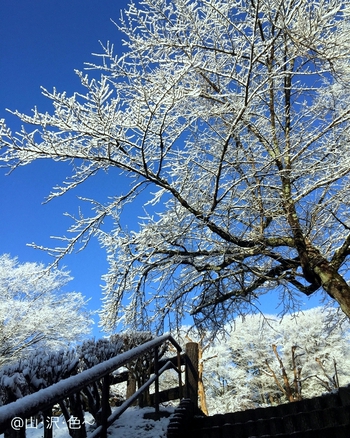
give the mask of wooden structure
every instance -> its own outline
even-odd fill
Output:
[[[278,438],[350,438],[350,386],[344,387],[340,387],[337,392],[330,393],[310,399],[306,399],[274,406],[257,408],[248,410],[210,416],[199,415],[194,410],[190,400],[183,399],[174,414],[170,418],[167,433],[167,438],[252,438]]]
[[[186,353],[181,355],[182,349],[171,335],[164,335],[143,344],[80,373],[63,380],[51,386],[16,401],[0,407],[0,433],[5,433],[5,438],[26,438],[26,419],[32,418],[40,414],[44,420],[44,437],[51,438],[53,429],[45,420],[52,415],[53,406],[65,400],[69,400],[71,408],[73,406],[72,418],[76,418],[83,424],[82,394],[92,393],[86,390],[92,387],[97,388],[96,382],[102,382],[101,401],[98,406],[98,424],[95,430],[88,435],[84,427],[76,428],[67,423],[71,438],[84,438],[107,437],[107,428],[154,383],[155,391],[151,398],[155,408],[155,415],[159,415],[159,403],[166,400],[180,399],[184,396],[191,400],[194,406],[198,406],[198,344],[190,343],[186,348]],[[113,372],[148,353],[152,353],[154,358],[152,375],[133,395],[112,412],[109,402],[110,390],[110,385],[114,383]],[[175,369],[178,374],[178,387],[159,392],[159,376],[168,369]],[[175,347],[177,354],[175,358],[158,360],[159,348],[166,343],[170,343]],[[181,365],[185,366],[186,381],[183,388],[181,377]]]

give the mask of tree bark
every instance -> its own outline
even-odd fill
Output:
[[[313,268],[316,275],[320,278],[321,284],[323,288],[333,299],[337,301],[344,313],[350,318],[350,287],[341,275],[332,267],[330,263],[324,260]]]
[[[283,391],[290,403],[295,401],[295,399],[292,388],[291,388],[287,374],[282,360],[279,355],[277,350],[277,346],[273,343],[272,347],[275,355],[279,363],[281,370],[284,384],[283,389]],[[280,388],[282,388],[282,385],[279,385]],[[275,372],[274,376],[276,380]]]
[[[292,197],[289,179],[282,177],[282,183],[284,188],[285,198],[285,212],[294,237],[295,245],[299,258],[304,277],[308,282],[315,286],[315,290],[320,287],[324,289],[330,297],[337,301],[344,313],[350,318],[350,287],[334,266],[326,259],[322,255],[318,249],[312,244],[308,238],[304,236]]]
[[[136,391],[136,379],[132,371],[129,371],[129,376],[127,381],[126,398],[127,399],[131,397]],[[132,404],[133,406],[137,405],[137,401],[136,401]]]
[[[299,348],[296,346],[292,346],[292,351],[291,349],[292,355],[292,361],[294,377],[294,384],[295,398],[298,400],[302,400],[301,389],[300,377],[301,375],[301,367],[298,367],[296,363],[295,356],[295,352],[296,348]]]
[[[203,370],[204,366],[203,357],[203,349],[201,345],[202,344],[199,344],[198,355],[198,388],[200,407],[201,411],[206,415],[209,415],[207,405],[206,399],[206,395],[203,380]]]

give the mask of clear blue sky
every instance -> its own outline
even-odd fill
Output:
[[[4,110],[9,107],[28,114],[35,105],[42,111],[51,111],[51,105],[41,94],[40,85],[51,91],[54,86],[59,91],[65,91],[72,94],[79,86],[79,80],[73,69],[83,70],[85,62],[94,62],[94,57],[90,54],[101,52],[99,40],[104,44],[109,40],[115,44],[116,48],[121,47],[121,36],[111,19],[117,21],[120,16],[120,10],[126,7],[128,1],[121,0],[0,0],[0,118],[5,118],[9,127],[13,130],[18,129],[20,125],[17,119]],[[109,176],[102,174],[67,196],[44,205],[42,203],[54,185],[62,181],[67,173],[65,165],[61,163],[53,163],[45,160],[19,169],[5,178],[5,169],[0,169],[0,254],[8,253],[12,256],[18,256],[20,262],[31,261],[49,263],[51,259],[43,252],[29,248],[26,244],[32,242],[53,247],[55,243],[48,236],[53,235],[63,235],[72,221],[62,215],[66,211],[76,215],[79,203],[77,196],[90,196],[102,200],[116,192],[111,189]],[[81,291],[84,295],[91,298],[90,305],[94,310],[100,307],[101,289],[101,276],[108,268],[104,251],[100,249],[97,241],[92,241],[87,249],[81,253],[68,256],[64,263],[75,279],[67,285],[67,290]],[[97,327],[93,333],[98,336]]]
[[[94,58],[90,53],[100,53],[99,39],[103,43],[110,41],[114,43],[117,50],[121,50],[121,35],[110,19],[117,21],[120,16],[120,10],[126,7],[127,0],[0,0],[0,118],[5,118],[9,127],[15,130],[20,126],[17,119],[5,111],[5,107],[27,113],[36,105],[40,111],[51,111],[50,103],[41,96],[40,85],[51,91],[54,86],[59,91],[66,91],[71,95],[79,86],[79,80],[73,69],[83,70],[85,62],[93,62]],[[17,170],[5,178],[5,171],[0,168],[0,253],[8,253],[12,256],[18,256],[20,262],[32,261],[48,263],[52,260],[46,253],[29,248],[26,244],[32,242],[45,246],[55,246],[49,235],[62,236],[71,223],[70,220],[62,215],[66,211],[72,214],[77,214],[79,202],[76,196],[87,196],[100,200],[116,194],[116,185],[124,183],[121,179],[102,174],[64,197],[43,205],[43,201],[54,185],[60,183],[68,173],[64,164],[41,161]],[[74,279],[66,290],[76,290],[91,298],[90,304],[92,309],[98,309],[101,304],[101,276],[108,268],[104,251],[100,249],[97,241],[92,241],[83,252],[67,257],[64,262]],[[264,302],[264,310],[274,313],[276,302],[270,295]],[[137,214],[131,209],[129,217],[131,221],[136,220]],[[99,337],[97,326],[93,334]]]

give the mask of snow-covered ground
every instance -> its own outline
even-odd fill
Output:
[[[109,438],[165,438],[166,434],[167,426],[169,422],[169,417],[158,420],[146,419],[144,417],[145,413],[154,413],[154,408],[145,408],[141,409],[137,407],[131,407],[124,412],[118,420],[108,429],[110,433]],[[53,433],[54,438],[70,438],[63,416],[59,417],[57,423],[56,420],[52,421]],[[44,434],[42,422],[37,425],[38,426],[27,427],[26,438],[43,438]],[[93,424],[93,419],[91,415],[87,413],[85,416],[85,420],[88,432],[90,429],[89,424]],[[175,409],[171,407],[161,408],[161,411],[166,411],[172,413]],[[4,438],[1,433],[0,438]]]

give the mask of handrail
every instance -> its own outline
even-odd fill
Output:
[[[2,433],[11,425],[11,420],[15,417],[28,418],[38,413],[59,402],[73,394],[77,393],[85,387],[110,374],[114,371],[149,351],[158,347],[167,341],[171,342],[177,350],[178,354],[183,350],[170,334],[166,334],[123,353],[104,362],[96,365],[89,369],[85,370],[78,374],[70,377],[48,387],[40,390],[34,394],[30,394],[16,401],[0,407],[0,433]]]
[[[169,360],[159,371],[159,372],[148,380],[145,384],[141,386],[137,392],[136,392],[130,397],[109,416],[106,422],[106,426],[102,425],[98,426],[91,434],[89,434],[87,438],[94,438],[99,437],[101,433],[104,429],[104,427],[108,427],[115,422],[126,409],[132,405],[132,404],[140,395],[144,391],[153,383],[154,383],[159,376],[165,371],[174,366]]]

